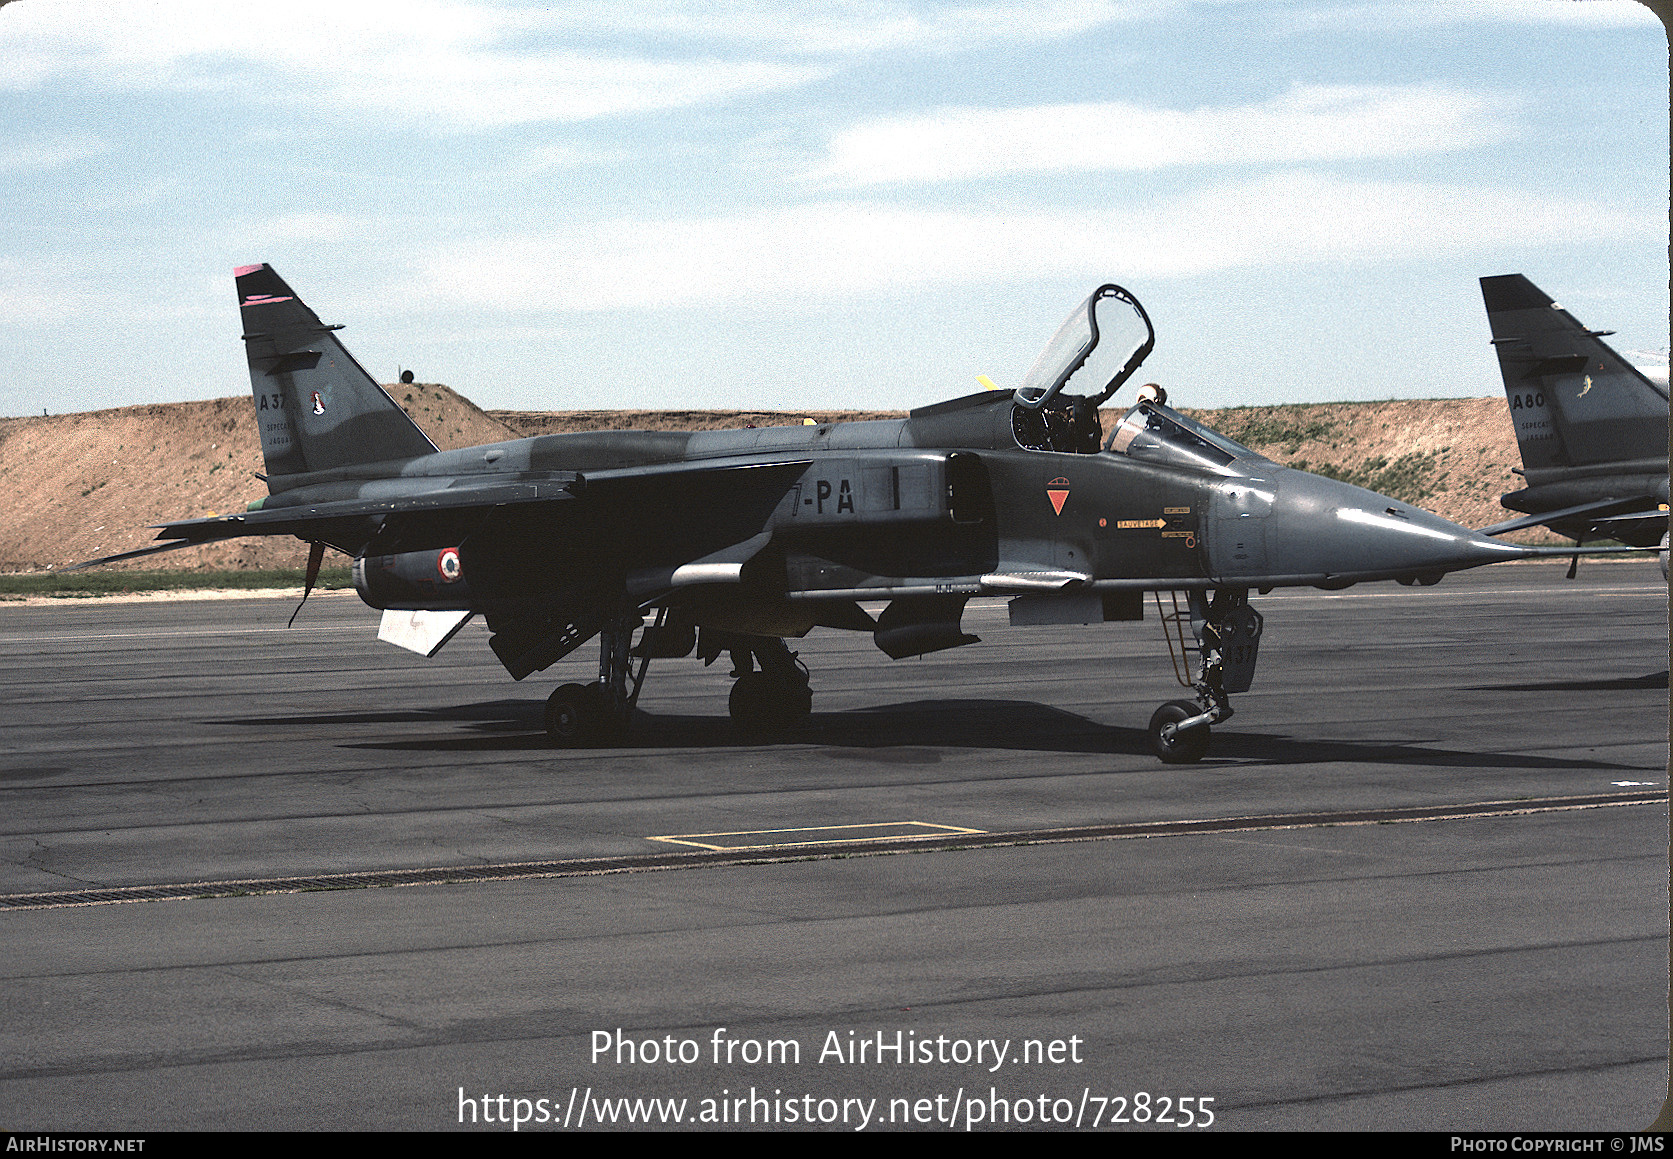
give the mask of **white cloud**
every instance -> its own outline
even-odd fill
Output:
[[[241,235],[248,243],[263,245],[284,242],[314,242],[337,241],[353,236],[363,224],[355,219],[340,213],[315,212],[286,214],[260,224]]]
[[[170,91],[216,89],[260,100],[290,100],[375,111],[404,121],[457,129],[585,120],[609,115],[667,109],[798,87],[826,76],[846,57],[886,51],[952,51],[994,43],[1027,44],[1073,36],[1130,16],[1118,0],[1063,0],[1046,6],[1010,0],[945,7],[888,0],[806,0],[794,3],[741,0],[640,2],[590,0],[549,6],[414,0],[287,0],[285,4],[228,7],[218,0],[86,4],[80,0],[31,0],[0,15],[0,89],[31,89],[63,77],[105,88]]]
[[[55,260],[24,261],[0,256],[0,319],[6,327],[29,329],[52,327],[66,319],[81,316],[92,316],[109,309],[109,302],[90,262]]]
[[[539,11],[426,0],[379,0],[346,4],[329,0],[289,0],[283,5],[239,7],[233,16],[219,0],[168,0],[153,4],[84,5],[71,0],[33,0],[0,16],[0,88],[28,89],[65,75],[96,86],[150,90],[231,89],[255,99],[299,100],[374,110],[414,122],[460,128],[580,120],[620,113],[670,108],[801,85],[826,74],[824,66],[763,60],[706,58],[661,59],[628,52],[544,45],[530,35],[543,27]]]
[[[1229,183],[1171,199],[1098,209],[997,212],[940,211],[861,202],[830,202],[724,217],[671,220],[622,219],[540,234],[491,236],[439,246],[411,263],[400,300],[530,315],[768,302],[796,314],[845,301],[950,285],[1024,281],[1063,276],[1140,281],[1197,275],[1224,270],[1328,261],[1375,262],[1503,246],[1570,244],[1594,238],[1661,237],[1662,221],[1580,199],[1556,199],[1476,187],[1343,180],[1287,173],[1257,181]]]
[[[523,148],[508,156],[498,172],[514,178],[526,178],[549,172],[588,167],[620,160],[626,155],[621,151],[605,149],[586,145],[556,143]]]
[[[1387,86],[1301,86],[1260,104],[1175,110],[1122,103],[1089,103],[1009,109],[950,108],[928,115],[874,120],[840,132],[832,138],[825,163],[809,176],[838,185],[950,181],[1018,173],[1117,170],[1141,171],[1180,166],[1287,163],[1392,157],[1468,148],[1503,138],[1510,131],[1503,112],[1518,103],[1508,96],[1472,93],[1435,85]]]
[[[581,0],[544,7],[538,24],[578,32],[675,38],[694,44],[746,45],[794,56],[866,54],[887,51],[959,51],[996,43],[1027,44],[1079,35],[1113,23],[1157,17],[1175,5],[1104,0],[1058,0],[1047,4],[1013,1],[943,5],[881,0]]]
[[[108,145],[101,140],[87,137],[53,136],[5,142],[0,142],[0,172],[55,169],[107,152]]]
[[[1589,29],[1602,28],[1655,27],[1660,23],[1656,16],[1638,0],[1403,0],[1376,0],[1368,3],[1321,4],[1305,3],[1273,12],[1272,23],[1286,22],[1302,28],[1406,29],[1467,25],[1563,26]]]

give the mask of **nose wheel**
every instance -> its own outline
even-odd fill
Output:
[[[1202,709],[1194,701],[1170,701],[1157,709],[1150,719],[1148,731],[1151,751],[1167,764],[1185,764],[1197,762],[1207,753],[1211,739],[1209,723],[1205,721],[1188,728],[1179,727],[1182,722],[1202,716]]]

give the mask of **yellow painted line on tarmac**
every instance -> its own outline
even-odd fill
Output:
[[[946,836],[950,834],[984,834],[985,830],[916,821],[893,822],[726,832],[649,836],[648,840],[715,851],[760,849],[766,850],[800,846],[843,844],[871,841],[892,841]],[[770,840],[748,840],[753,838],[766,838]]]

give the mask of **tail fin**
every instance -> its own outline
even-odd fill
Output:
[[[1529,470],[1663,457],[1667,448],[1668,394],[1600,340],[1609,331],[1589,331],[1523,275],[1517,274],[1479,279],[1524,465]]]
[[[264,263],[235,270],[250,376],[270,490],[284,490],[290,477],[365,463],[407,459],[435,452],[437,448],[345,349],[333,333],[338,327],[324,325],[269,266]]]

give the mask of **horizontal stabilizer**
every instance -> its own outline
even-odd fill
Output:
[[[194,541],[178,541],[143,548],[82,562],[60,569],[61,572],[73,571],[137,558],[197,545]]]
[[[181,546],[243,536],[293,534],[309,539],[311,527],[329,521],[495,507],[512,504],[548,503],[572,499],[576,474],[561,474],[547,480],[451,487],[421,494],[381,499],[355,499],[268,508],[222,516],[179,521],[160,525],[159,538],[186,540]]]
[[[1540,512],[1505,521],[1480,529],[1481,534],[1493,536],[1537,526],[1588,516],[1598,523],[1605,523],[1615,519],[1667,519],[1667,512],[1658,508],[1654,499],[1646,496],[1624,500],[1610,499],[1581,504],[1556,510]]]

